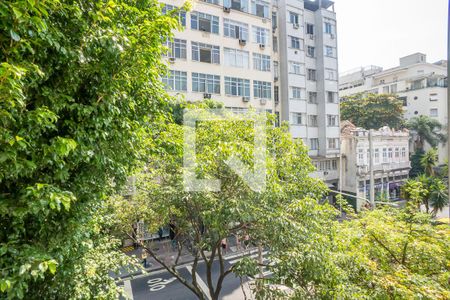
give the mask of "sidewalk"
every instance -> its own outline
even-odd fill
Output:
[[[172,265],[174,264],[178,254],[178,251],[172,249],[171,240],[167,238],[160,241],[156,240],[148,241],[148,245],[154,252],[165,264]],[[236,254],[250,250],[252,249],[244,249],[236,244],[236,240],[229,237],[225,256]],[[147,257],[147,268],[145,268],[146,272],[152,272],[163,269],[164,267],[148,254]],[[141,246],[135,249],[131,246],[122,249],[127,255],[136,257],[141,262],[142,250]],[[192,262],[195,258],[184,248],[178,260],[178,265],[186,264]],[[124,278],[143,274],[141,270],[135,269],[137,270],[129,272],[125,270],[121,271],[117,277]]]

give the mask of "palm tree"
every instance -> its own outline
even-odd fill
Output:
[[[430,176],[434,176],[434,167],[436,166],[438,159],[438,155],[436,149],[431,149],[425,153],[420,160],[420,164],[424,169],[426,175]]]
[[[433,148],[437,147],[439,143],[445,143],[447,140],[446,135],[440,132],[443,128],[442,124],[437,120],[431,118],[427,116],[422,115],[411,119],[406,124],[407,128],[411,130],[415,136],[414,140],[416,148],[423,150],[425,142],[426,142]]]
[[[448,203],[448,197],[447,188],[443,182],[439,179],[435,179],[433,183],[430,188],[429,200],[432,208],[432,213],[435,217],[438,211],[442,211]]]

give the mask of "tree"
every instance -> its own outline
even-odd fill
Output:
[[[445,134],[441,132],[442,128],[442,124],[437,120],[424,115],[420,115],[422,116],[411,118],[406,124],[407,128],[411,130],[414,137],[415,147],[417,149],[424,150],[425,142],[429,144],[432,148],[436,148],[440,143],[445,143],[447,139]]]
[[[411,169],[409,173],[410,178],[415,178],[421,174],[425,173],[425,170],[421,163],[421,161],[425,153],[425,151],[421,149],[416,149],[410,158],[411,164]]]
[[[153,130],[148,139],[150,143],[157,143],[153,153],[149,153],[145,169],[137,177],[136,195],[130,200],[117,196],[112,199],[111,204],[117,213],[117,227],[131,238],[131,220],[144,220],[151,231],[170,222],[176,226],[176,242],[179,255],[186,249],[190,251],[194,260],[192,267],[192,280],[183,278],[175,267],[178,263],[178,256],[171,262],[164,261],[151,248],[142,243],[145,250],[200,299],[219,299],[223,281],[229,274],[248,275],[254,276],[260,272],[259,262],[248,258],[230,268],[224,266],[224,251],[221,246],[221,240],[236,236],[249,236],[252,243],[275,252],[276,247],[282,247],[282,241],[291,235],[312,241],[326,239],[326,235],[318,232],[328,232],[328,226],[337,212],[330,207],[318,205],[326,189],[325,185],[320,180],[309,177],[309,173],[313,171],[306,147],[301,142],[293,140],[285,123],[280,129],[273,126],[273,119],[269,118],[264,130],[266,134],[266,188],[259,192],[252,190],[225,162],[232,154],[238,156],[248,167],[257,168],[253,161],[255,133],[252,122],[244,120],[230,112],[223,111],[227,121],[206,121],[198,122],[196,128],[196,159],[198,164],[195,173],[198,178],[218,178],[221,182],[220,191],[186,191],[183,181],[183,126],[170,122],[158,130]],[[196,271],[201,267],[206,268],[208,293],[207,296],[198,284]],[[214,115],[204,110],[203,116],[213,119]],[[219,274],[217,279],[213,279],[214,269]],[[254,113],[250,112],[256,118],[262,117]],[[200,104],[201,108],[210,104]],[[147,207],[144,211],[139,207]]]
[[[430,176],[434,176],[435,175],[434,168],[436,166],[438,159],[438,155],[436,149],[431,149],[425,153],[422,157],[420,161],[420,163],[424,170],[426,175]]]
[[[131,262],[117,251],[119,241],[109,236],[110,220],[104,210],[107,196],[120,190],[128,172],[138,163],[144,128],[163,117],[160,111],[168,101],[158,78],[166,67],[161,63],[162,43],[178,25],[177,19],[161,14],[160,4],[156,0],[128,1],[63,1],[3,1],[0,5],[0,49],[0,229],[0,298],[54,299],[59,298],[117,298],[118,288],[109,272]]]
[[[378,129],[384,126],[387,126],[398,129],[402,127],[404,122],[402,101],[396,96],[387,94],[367,94],[369,95],[358,94],[358,95],[346,97],[341,103],[340,107],[342,120],[348,120],[358,127],[361,127],[367,129]]]

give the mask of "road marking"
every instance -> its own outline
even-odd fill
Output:
[[[240,258],[228,261],[228,263],[233,264],[234,264],[242,259],[243,258],[248,256],[243,256],[241,257]],[[254,258],[255,258],[259,256],[259,254],[257,253],[255,254],[250,255],[247,257]],[[262,255],[264,255],[268,253],[268,251],[264,251],[263,253],[262,251]]]
[[[131,281],[130,280],[126,280],[125,282],[124,280],[124,290],[125,294],[129,299],[133,300],[134,298],[131,285]]]
[[[207,296],[208,300],[211,300],[211,298],[209,294],[209,290],[206,284],[197,273],[197,280],[198,284],[203,291],[206,296]],[[186,266],[186,268],[192,275],[192,266]]]
[[[247,254],[252,254],[257,252],[259,250],[257,249],[252,249],[254,250],[246,251],[239,253],[227,256],[224,257],[225,260],[228,260],[233,259],[237,257],[241,257],[246,255]]]

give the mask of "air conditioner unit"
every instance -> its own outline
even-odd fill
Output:
[[[323,174],[325,176],[326,176],[330,173],[328,171],[324,171]]]
[[[309,38],[312,40],[314,40],[315,37],[314,34],[309,34]]]
[[[335,35],[334,34],[330,34],[330,38],[333,39],[335,38]]]
[[[176,58],[174,57],[169,57],[169,59],[168,59],[170,63],[174,63],[176,60]]]
[[[265,44],[259,44],[260,49],[264,50],[265,48]]]
[[[211,99],[211,94],[209,93],[204,93],[203,96],[204,99]]]
[[[245,46],[246,44],[246,40],[240,39],[239,38],[239,43],[241,46]]]
[[[250,101],[250,97],[243,96],[242,98],[243,102],[249,102]]]
[[[265,105],[267,102],[267,100],[265,99],[260,99],[260,101],[261,105]]]
[[[297,29],[301,26],[297,23],[293,23],[293,28],[295,29]]]
[[[278,76],[274,76],[274,80],[275,82],[278,81]]]
[[[229,13],[230,13],[231,9],[232,8],[224,6],[223,9],[224,12]]]
[[[262,18],[262,22],[265,23],[267,23],[267,19],[266,18]]]

